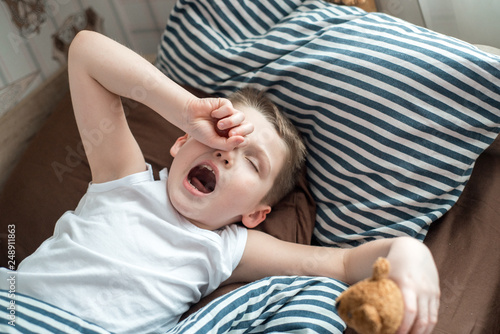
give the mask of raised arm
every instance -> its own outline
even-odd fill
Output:
[[[145,163],[141,152],[127,125],[120,98],[121,96],[133,99],[150,107],[176,126],[210,146],[229,150],[242,143],[245,135],[253,130],[249,125],[243,125],[244,115],[233,108],[228,100],[215,98],[199,99],[168,78],[149,62],[131,50],[104,36],[94,32],[82,31],[75,38],[70,47],[68,66],[70,87],[75,115],[79,130],[90,165],[94,182],[104,182],[128,175],[145,169]],[[218,136],[213,125],[220,117],[224,120],[218,123],[220,129],[231,129],[229,138]]]
[[[324,276],[337,279],[352,284],[371,276],[373,264],[378,257],[386,257],[391,263],[390,277],[396,282],[402,291],[405,302],[405,315],[399,333],[430,333],[437,320],[439,304],[439,280],[436,267],[431,254],[427,247],[420,242],[408,237],[376,240],[351,249],[345,249],[326,247],[318,247],[295,244],[281,241],[273,237],[255,230],[249,230],[247,244],[241,261],[229,282],[246,281],[251,281],[268,276],[284,275]]]

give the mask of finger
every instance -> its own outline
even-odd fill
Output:
[[[241,112],[232,115],[218,120],[217,123],[217,127],[222,130],[229,129],[242,124],[245,119],[245,115]]]
[[[397,334],[402,334],[409,333],[416,318],[417,314],[417,296],[413,292],[408,290],[404,292],[402,289],[403,299],[404,297],[405,310],[403,319],[399,329],[398,328]]]
[[[223,99],[218,99],[218,100],[214,102],[217,103],[210,115],[214,118],[218,118],[218,119],[227,117],[232,115],[236,113],[240,113],[240,111],[236,110],[232,105],[232,104],[229,100]]]
[[[237,136],[226,137],[216,136],[210,139],[210,143],[207,143],[210,147],[226,151],[230,151],[236,148],[237,147],[241,147],[245,145],[246,145],[247,141],[245,137],[237,135]]]
[[[432,333],[437,323],[439,311],[440,298],[440,294],[439,290],[437,291],[431,291],[427,294],[420,295],[418,311],[417,318],[414,325],[414,329],[411,333],[421,333],[428,334]]]
[[[215,125],[215,130],[218,136],[223,137],[229,137],[229,133],[230,127],[229,129],[225,129],[224,127],[224,123],[225,122],[221,121],[220,122],[223,125],[221,126],[219,125],[219,121],[218,123],[217,121]]]
[[[227,139],[225,144],[227,152],[237,147],[241,147],[245,145],[246,143],[246,141],[244,137],[240,136],[232,136]]]
[[[421,334],[428,333],[429,324],[430,322],[429,318],[430,314],[430,310],[429,306],[430,302],[427,298],[423,298],[420,296],[417,303],[418,305],[416,317],[414,322],[410,333],[415,334]]]
[[[430,324],[429,328],[428,333],[432,333],[433,330],[436,325],[438,320],[439,310],[440,299],[438,294],[438,297],[432,299],[430,303],[429,310],[429,316]]]
[[[431,296],[431,298],[420,298],[419,303],[417,316],[412,328],[411,333],[420,334],[428,334],[432,333],[437,322],[439,310],[439,293],[437,297]]]
[[[232,128],[228,133],[230,137],[236,136],[240,136],[244,137],[248,135],[254,131],[254,125],[251,123],[244,123],[239,126],[235,127]]]

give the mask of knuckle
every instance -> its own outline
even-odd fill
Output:
[[[437,324],[438,320],[438,315],[436,314],[432,314],[429,320],[429,324],[434,326],[435,325]]]
[[[408,306],[406,310],[407,313],[413,318],[417,315],[418,311],[418,309],[416,305],[414,306]]]
[[[398,330],[397,333],[408,333],[410,331],[411,327],[411,323],[403,323]]]
[[[417,319],[415,325],[416,323],[417,328],[424,328],[428,326],[429,324],[429,319],[427,318],[419,318]]]

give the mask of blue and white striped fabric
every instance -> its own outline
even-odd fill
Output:
[[[310,185],[317,204],[315,235],[322,245],[353,246],[377,238],[407,235],[423,240],[430,224],[444,214],[456,202],[469,178],[476,159],[495,139],[500,130],[500,58],[483,52],[469,44],[416,26],[381,13],[367,13],[354,7],[338,6],[318,0],[261,0],[255,1],[217,0],[179,1],[170,17],[159,50],[157,66],[174,80],[222,97],[247,85],[266,90],[273,101],[282,107],[303,134],[309,152],[307,163]]]
[[[345,329],[345,324],[338,315],[335,306],[335,299],[348,287],[342,282],[327,278],[313,277],[270,277],[242,287],[218,298],[171,329],[165,334],[248,333],[294,332],[307,333],[342,333]],[[0,290],[0,333],[38,333],[36,334],[53,333],[69,334],[74,333],[103,334],[109,332],[58,308],[35,299],[19,294],[15,295],[15,307],[12,312],[9,308],[12,299],[5,290]]]
[[[85,321],[76,316],[58,308],[33,298],[17,293],[10,293],[5,290],[0,290],[0,333],[19,334],[26,334],[30,333],[43,334],[75,334],[79,333],[94,334],[108,334],[110,333],[100,327]]]
[[[348,287],[343,283],[333,279],[317,277],[291,277],[277,276],[263,279],[244,286],[225,295],[215,300],[174,327],[167,334],[241,333],[287,333],[291,332],[310,333],[342,333],[345,329],[345,324],[338,315],[335,306],[335,299]]]

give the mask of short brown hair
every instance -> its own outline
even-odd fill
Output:
[[[286,154],[283,166],[276,178],[271,189],[264,197],[262,202],[272,206],[276,204],[294,188],[301,174],[301,171],[305,161],[306,149],[301,136],[299,132],[289,119],[269,98],[265,96],[265,92],[250,87],[246,87],[230,95],[228,98],[235,106],[239,104],[251,107],[260,112],[274,127],[280,137],[284,141],[286,148]]]

